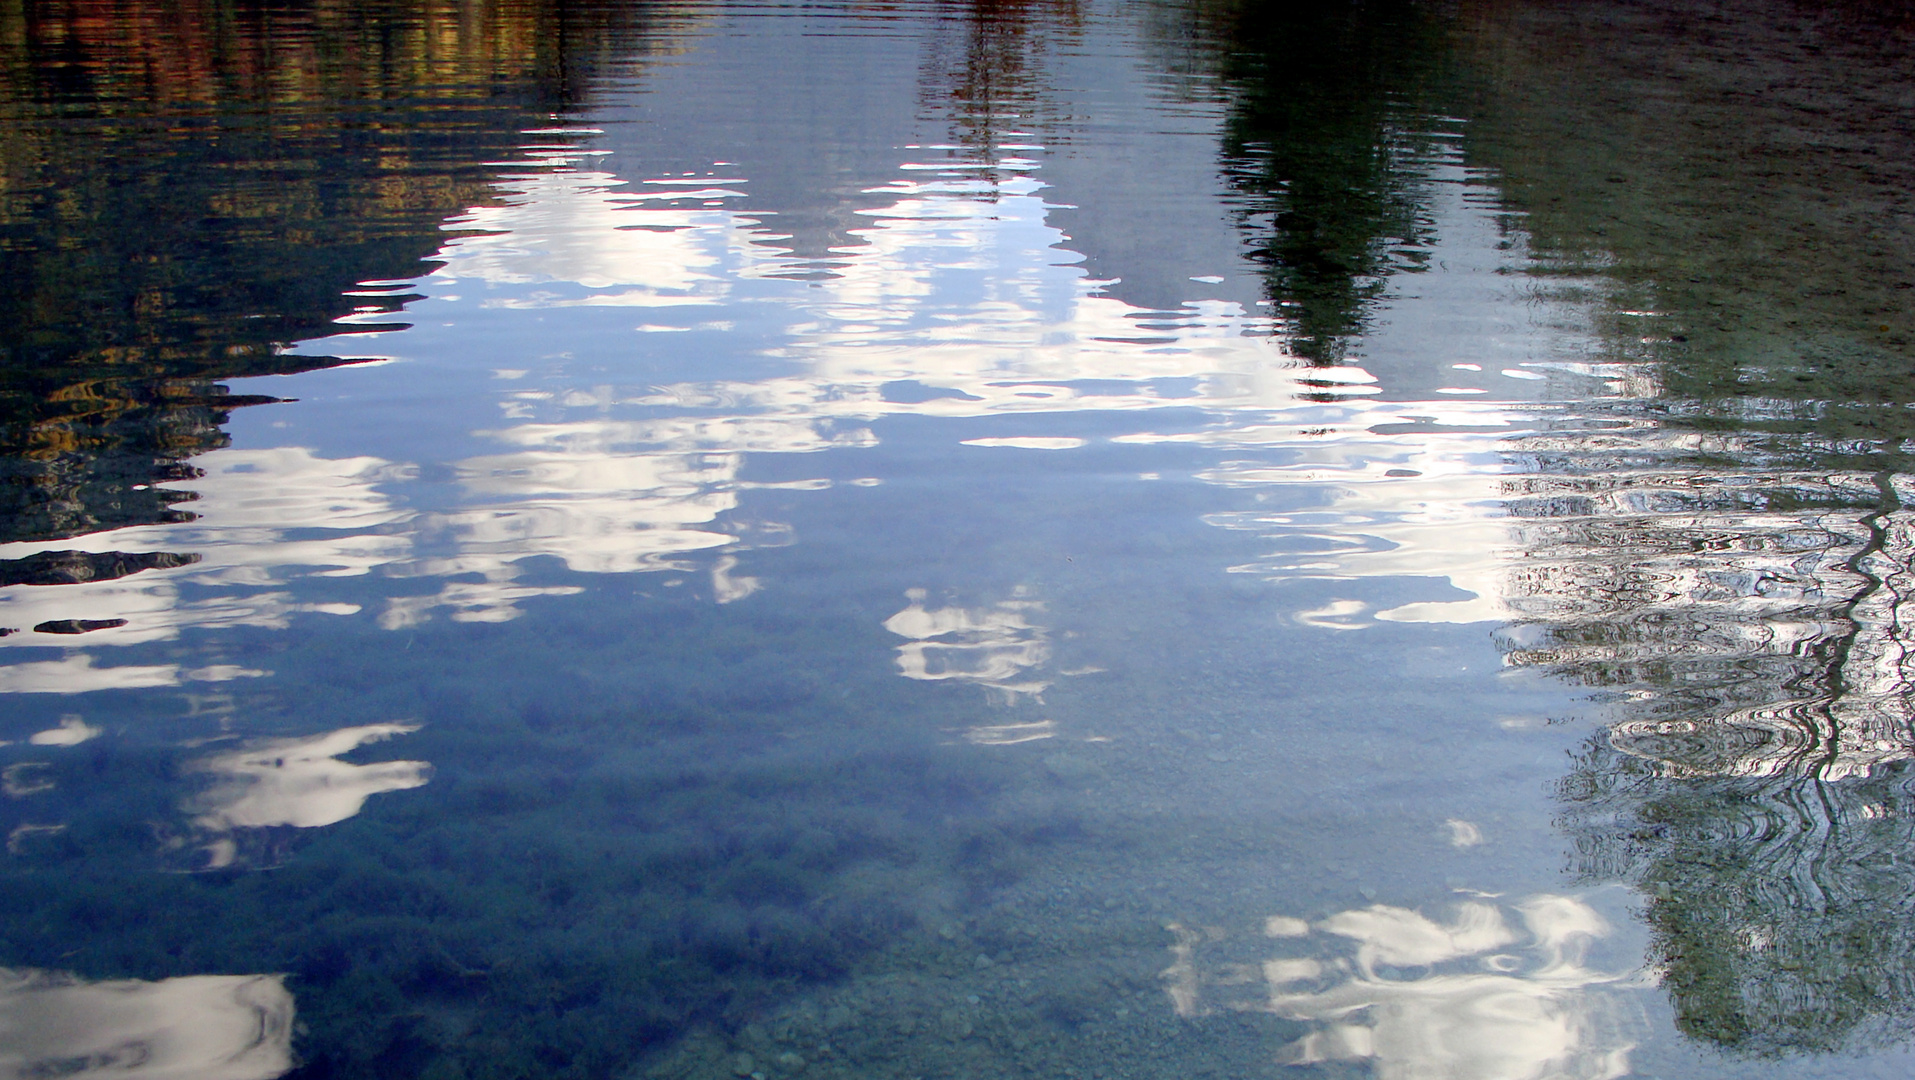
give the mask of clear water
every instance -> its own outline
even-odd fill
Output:
[[[26,5],[1,12],[0,249],[7,263],[0,398],[0,783],[0,1067],[20,1076],[267,1077],[1613,1077],[1906,1076],[1914,973],[1910,682],[1909,241],[1903,28],[1866,10],[1621,4],[1260,6],[1217,2],[599,6],[391,1],[275,6]]]

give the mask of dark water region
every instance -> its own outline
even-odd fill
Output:
[[[1893,4],[1017,2],[799,6],[394,2],[0,7],[0,251],[5,254],[0,635],[0,1069],[24,1075],[498,1077],[1348,1076],[1478,1078],[1906,1076],[1911,973],[1910,469],[1910,16]]]

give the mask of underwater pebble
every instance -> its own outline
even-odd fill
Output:
[[[752,1076],[754,1070],[755,1062],[752,1056],[747,1053],[740,1053],[733,1056],[731,1067],[734,1075],[742,1077]]]

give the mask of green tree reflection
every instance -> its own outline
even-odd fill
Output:
[[[1541,265],[1563,293],[1602,301],[1590,315],[1609,359],[1646,362],[1696,426],[1891,441],[1911,436],[1909,364],[1915,359],[1914,228],[1904,211],[1911,167],[1902,110],[1885,99],[1908,81],[1908,7],[1898,3],[1751,3],[1734,9],[1621,3],[1535,4],[1469,0],[1456,8],[1455,54],[1466,77],[1471,158],[1496,174]]]
[[[1915,596],[1915,532],[1906,477],[1894,472],[1860,473],[1844,455],[1758,431],[1697,440],[1692,434],[1659,428],[1622,440],[1584,434],[1539,438],[1529,447],[1537,473],[1511,482],[1510,508],[1525,556],[1511,579],[1511,604],[1527,616],[1500,633],[1508,660],[1596,690],[1612,702],[1610,722],[1577,759],[1560,789],[1578,870],[1589,882],[1627,880],[1644,890],[1656,964],[1686,1033],[1738,1052],[1761,1056],[1846,1049],[1893,1033],[1915,1010],[1915,939],[1907,931],[1915,882],[1911,759],[1915,747],[1910,596]]]

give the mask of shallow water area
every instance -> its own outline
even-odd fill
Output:
[[[388,2],[203,9],[162,28],[132,5],[80,3],[7,15],[0,246],[16,290],[5,338],[0,634],[0,1067],[26,1075],[496,1077],[1358,1076],[1435,1079],[1907,1075],[1911,713],[1902,600],[1911,576],[1905,331],[1894,282],[1915,249],[1894,201],[1899,24],[1875,11],[1755,4],[1729,24],[1685,5],[1334,5],[1303,11],[1203,1],[809,6]],[[1787,85],[1745,129],[1701,139],[1753,68]],[[1824,139],[1813,170],[1785,151]]]

